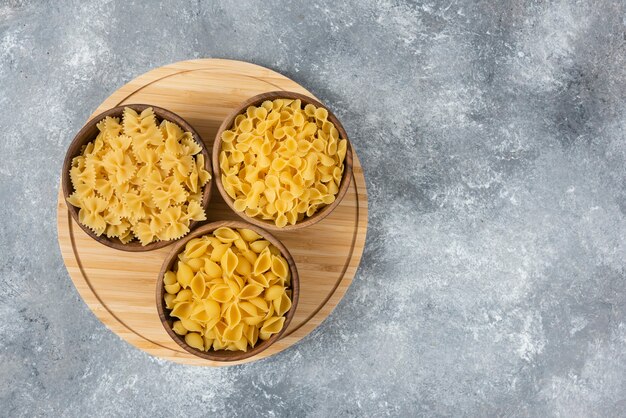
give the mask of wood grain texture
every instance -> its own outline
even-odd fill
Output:
[[[204,169],[211,173],[210,154],[205,142],[190,124],[178,115],[168,110],[154,105],[142,104],[126,104],[122,106],[118,106],[107,110],[90,119],[77,134],[66,152],[62,170],[61,181],[64,196],[66,200],[74,190],[70,178],[70,171],[72,159],[82,153],[82,147],[93,141],[99,133],[97,124],[106,117],[115,117],[121,120],[125,106],[129,107],[139,113],[152,106],[158,125],[163,119],[175,123],[185,131],[191,133],[194,140],[200,145],[205,161]],[[170,245],[177,240],[163,241],[156,241],[144,246],[136,239],[125,244],[118,238],[110,238],[103,234],[98,236],[88,227],[78,221],[79,208],[68,204],[68,210],[73,218],[84,231],[95,240],[110,247],[121,250],[135,252],[143,252],[165,247]],[[211,193],[212,177],[202,189],[203,196],[201,204],[206,211]],[[201,223],[193,220],[189,225],[190,232]]]
[[[299,298],[299,276],[295,261],[289,250],[283,243],[270,233],[255,225],[246,222],[229,220],[231,221],[219,221],[204,225],[174,245],[170,250],[160,270],[156,286],[156,304],[160,320],[167,333],[186,351],[201,358],[209,360],[227,362],[239,361],[254,356],[271,347],[286,331],[296,311]],[[173,269],[178,260],[178,255],[184,250],[186,245],[191,239],[209,234],[221,227],[237,229],[246,228],[255,232],[268,241],[278,249],[287,262],[290,271],[291,283],[289,288],[292,292],[291,299],[292,305],[290,309],[285,315],[285,322],[281,331],[273,335],[267,341],[261,341],[254,347],[245,352],[221,350],[217,351],[211,350],[204,352],[190,346],[186,343],[184,338],[175,333],[172,328],[174,320],[169,315],[170,310],[166,308],[164,299],[165,291],[163,284],[163,279],[166,272]]]
[[[353,160],[353,151],[345,129],[334,113],[320,102],[304,94],[286,91],[275,91],[260,94],[248,99],[239,106],[226,118],[220,126],[215,137],[212,151],[213,177],[222,198],[231,209],[239,216],[246,221],[271,231],[293,231],[313,225],[326,217],[338,206],[348,190],[352,176]],[[221,136],[224,131],[232,128],[235,119],[239,114],[243,114],[249,106],[259,106],[266,100],[274,100],[279,98],[296,99],[301,100],[303,109],[306,104],[311,104],[318,108],[325,108],[328,112],[328,119],[335,126],[339,133],[339,138],[347,140],[347,146],[343,173],[335,201],[293,225],[288,224],[283,227],[279,227],[272,221],[262,219],[258,217],[251,217],[242,212],[235,211],[234,201],[225,190],[222,183],[222,173],[219,162],[222,141]]]
[[[59,190],[57,219],[59,245],[68,271],[79,293],[96,316],[115,333],[134,346],[155,356],[185,364],[220,366],[250,362],[275,354],[291,346],[308,334],[328,316],[344,295],[356,272],[363,250],[367,228],[367,197],[363,173],[358,158],[354,153],[352,181],[346,195],[337,208],[326,219],[302,231],[274,233],[289,249],[297,265],[300,278],[300,299],[292,321],[282,338],[262,353],[241,361],[225,363],[198,358],[183,350],[166,332],[160,322],[155,301],[154,289],[161,266],[169,250],[165,248],[139,254],[120,251],[103,246],[90,238],[72,219],[68,212],[61,190]],[[110,108],[128,103],[149,103],[169,109],[187,120],[199,133],[209,148],[222,121],[240,102],[266,91],[289,90],[312,96],[309,92],[291,80],[269,69],[238,61],[209,59],[201,59],[176,63],[153,70],[126,84],[102,103],[93,115]],[[223,201],[214,189],[207,213],[208,221],[239,219]]]

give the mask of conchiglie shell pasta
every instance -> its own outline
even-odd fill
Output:
[[[176,334],[177,333],[179,335],[183,335],[187,334],[188,330],[183,326],[181,321],[180,320],[174,322],[172,328]]]
[[[273,221],[278,228],[296,224],[307,216],[311,216],[323,207],[334,202],[341,182],[348,140],[340,137],[338,129],[328,119],[328,110],[309,104],[301,109],[302,101],[275,99],[270,106],[250,106],[245,113],[237,116],[231,129],[223,132],[219,160],[222,182],[225,191],[233,200],[234,209],[251,217]],[[326,189],[323,196],[307,194],[308,190],[322,188]]]
[[[184,289],[180,291],[179,291],[174,299],[175,304],[176,303],[181,302],[188,302],[192,300],[193,298],[193,294],[191,290],[189,289]]]
[[[189,285],[194,275],[192,269],[188,265],[184,263],[179,261],[178,264],[178,269],[176,274],[178,282],[183,288],[187,288]]]
[[[223,273],[225,277],[230,277],[232,276],[239,261],[238,257],[236,256],[230,248],[228,248],[221,258],[221,264]]]
[[[271,255],[271,271],[279,277],[284,278],[288,276],[289,270],[287,263],[281,256]]]
[[[180,284],[179,283],[175,283],[171,285],[165,285],[165,289],[168,294],[176,294],[181,288]]]
[[[186,260],[186,264],[191,268],[193,272],[197,272],[204,266],[205,262],[205,260],[201,258],[192,258]]]
[[[273,334],[278,332],[282,329],[285,319],[284,317],[272,317],[265,321],[261,330],[262,333]]]
[[[221,310],[220,304],[217,301],[209,299],[205,301],[205,310],[210,318],[218,318],[220,314]]]
[[[219,264],[218,264],[210,259],[205,259],[204,264],[204,270],[210,279],[211,278],[218,278],[222,277],[222,269]]]
[[[170,317],[175,318],[171,327],[175,333],[184,337],[189,346],[199,350],[228,350],[245,351],[279,332],[284,325],[285,315],[291,308],[291,292],[288,288],[289,266],[279,250],[257,233],[248,229],[234,230],[226,227],[215,230],[213,234],[190,240],[179,255],[174,269],[164,273],[163,284],[165,289],[164,302]]]
[[[244,324],[239,324],[231,328],[230,327],[225,330],[223,334],[223,338],[225,341],[229,341],[231,342],[240,340],[243,334],[243,330]]]
[[[211,254],[210,259],[211,261],[216,262],[221,261],[221,259],[226,251],[230,248],[230,244],[217,244],[219,245],[215,245]],[[222,268],[223,270],[223,265]]]
[[[265,291],[264,299],[268,301],[272,301],[281,297],[284,292],[284,287],[279,285],[275,285],[270,287]]]
[[[201,325],[197,322],[191,319],[181,318],[180,320],[184,328],[188,330],[189,331],[196,332],[200,332],[203,330],[202,329]]]
[[[196,273],[191,281],[190,286],[194,296],[201,298],[203,295],[206,288],[205,283],[204,273],[200,272],[199,272],[197,273]]]
[[[202,337],[199,333],[188,333],[185,337],[185,342],[190,346],[199,350],[204,350],[204,341]]]
[[[174,300],[176,296],[175,294],[166,293],[164,296],[164,299],[167,309],[173,309],[174,305]]]
[[[259,275],[267,271],[271,268],[272,264],[272,256],[269,249],[265,248],[256,260],[253,267],[253,275]]]
[[[261,238],[261,236],[255,232],[249,229],[238,229],[238,231],[240,235],[245,241],[249,242],[253,242]]]
[[[179,319],[188,318],[191,313],[192,307],[191,303],[187,302],[181,302],[177,304],[176,304],[170,314],[172,316],[178,317]]]
[[[191,259],[201,257],[205,253],[207,249],[209,244],[207,241],[199,239],[195,239],[186,244],[185,251],[185,255]]]
[[[238,295],[238,298],[244,300],[248,300],[254,298],[258,296],[263,292],[264,288],[261,286],[257,284],[248,284],[242,289]]]

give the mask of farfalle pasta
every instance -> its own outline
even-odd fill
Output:
[[[99,132],[95,140],[86,145],[79,156],[73,158],[69,174],[74,191],[66,200],[71,204],[79,208],[79,222],[88,227],[98,236],[118,237],[123,244],[138,239],[143,246],[159,240],[175,240],[188,233],[190,221],[201,221],[207,219],[201,202],[203,187],[210,179],[210,174],[205,168],[205,162],[200,146],[189,132],[185,132],[175,123],[165,120],[158,124],[152,108],[147,108],[139,114],[131,108],[125,107],[122,118],[106,117],[97,124]]]
[[[249,106],[245,113],[237,116],[230,130],[224,131],[221,136],[222,143],[219,158],[222,185],[227,194],[234,200],[234,209],[249,216],[272,221],[279,227],[293,225],[335,201],[344,170],[344,161],[347,150],[347,140],[340,137],[338,131],[332,122],[328,120],[328,110],[308,104],[303,108],[300,99],[277,99],[263,102],[261,106]]]
[[[165,305],[171,317],[176,318],[172,326],[173,331],[183,337],[188,345],[201,351],[218,350],[245,351],[257,344],[259,340],[266,340],[283,329],[285,321],[285,315],[291,308],[291,278],[288,263],[276,247],[252,230],[222,227],[202,237],[190,240],[180,254],[175,268],[166,272],[163,279]]]

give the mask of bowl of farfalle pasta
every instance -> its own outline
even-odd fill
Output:
[[[282,231],[298,229],[315,224],[331,213],[338,205],[347,192],[352,175],[352,150],[345,130],[335,115],[319,102],[307,96],[295,92],[275,91],[255,96],[238,106],[223,122],[216,135],[212,156],[214,177],[219,191],[228,206],[246,221],[269,230]]]
[[[166,331],[178,345],[193,355],[206,359],[221,362],[242,360],[258,354],[269,347],[283,335],[295,313],[299,292],[299,279],[294,260],[285,246],[276,238],[266,231],[254,225],[239,221],[219,221],[202,226],[175,244],[164,262],[157,282],[156,301],[159,316]]]
[[[211,169],[209,152],[196,131],[183,118],[163,108],[142,104],[130,104],[113,108],[94,117],[79,131],[69,148],[64,161],[62,187],[70,214],[82,229],[94,239],[112,248],[128,251],[146,251],[166,246],[188,234],[193,228],[206,219],[205,210],[210,197],[211,183]]]

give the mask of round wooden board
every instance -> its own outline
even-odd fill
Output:
[[[91,310],[107,327],[134,346],[155,356],[186,364],[217,366],[245,363],[273,355],[291,346],[308,334],[326,318],[342,298],[354,277],[363,252],[367,227],[367,196],[363,172],[358,159],[354,154],[353,178],[348,193],[332,214],[319,223],[300,231],[275,233],[294,256],[300,275],[300,298],[296,313],[285,335],[267,350],[255,356],[239,362],[221,363],[198,358],[186,352],[173,341],[162,327],[155,303],[155,282],[164,259],[170,247],[142,253],[124,252],[107,247],[90,238],[71,218],[61,192],[58,198],[57,224],[60,249],[69,274],[79,293]],[[155,69],[133,80],[115,92],[96,109],[92,116],[115,106],[134,103],[152,104],[166,108],[182,116],[198,131],[206,145],[211,149],[215,134],[224,117],[239,103],[257,94],[274,90],[289,90],[315,97],[300,85],[282,75],[263,67],[239,61],[215,59],[201,59],[180,62]],[[213,190],[207,214],[209,221],[239,219],[228,208],[217,191]]]

